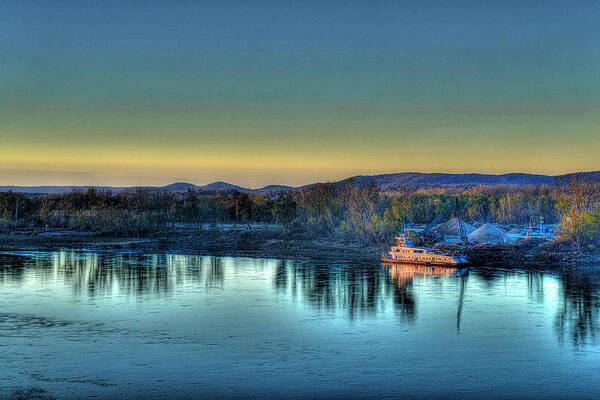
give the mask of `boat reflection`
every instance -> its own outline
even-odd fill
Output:
[[[407,287],[412,287],[414,278],[437,278],[454,276],[460,279],[460,288],[457,303],[456,326],[457,332],[460,332],[460,325],[467,279],[465,270],[454,267],[433,266],[409,264],[387,263],[382,263],[382,269],[387,270],[391,280],[396,284],[397,288],[401,290]]]
[[[450,276],[457,272],[457,268],[453,267],[429,266],[424,265],[406,264],[386,263],[382,263],[382,267],[388,271],[390,277],[399,287],[405,285],[416,277],[437,277]]]

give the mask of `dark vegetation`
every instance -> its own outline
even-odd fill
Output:
[[[590,244],[597,240],[600,223],[598,184],[574,178],[569,185],[541,186],[453,186],[421,188],[406,186],[383,192],[375,184],[357,185],[350,180],[343,183],[318,184],[308,188],[270,194],[256,194],[231,191],[208,195],[194,190],[180,193],[156,189],[139,189],[115,193],[93,189],[62,194],[27,195],[8,191],[0,194],[0,229],[5,233],[21,229],[39,230],[62,229],[93,232],[108,236],[148,237],[182,225],[195,230],[215,228],[221,223],[277,223],[289,238],[317,239],[362,245],[373,245],[386,243],[408,223],[422,224],[430,222],[440,213],[444,219],[459,215],[464,220],[508,224],[525,224],[543,217],[546,223],[562,223],[562,238],[579,246]]]

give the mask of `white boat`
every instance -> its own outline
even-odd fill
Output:
[[[421,247],[413,246],[412,238],[407,238],[403,235],[396,238],[397,244],[391,248],[387,255],[382,253],[382,261],[389,263],[403,263],[446,266],[453,265],[457,265],[467,263],[467,261],[461,254],[432,247]]]

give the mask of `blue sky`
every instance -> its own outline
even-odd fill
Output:
[[[0,179],[7,184],[159,184],[182,179],[200,184],[219,179],[252,186],[273,183],[298,184],[359,174],[410,171],[441,172],[525,172],[554,173],[599,169],[596,155],[600,149],[600,2],[471,2],[313,1],[242,2],[142,1],[96,2],[48,1],[5,1],[0,6],[0,140]]]

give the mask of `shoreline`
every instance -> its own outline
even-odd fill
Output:
[[[9,251],[41,249],[48,250],[60,248],[95,251],[135,251],[149,253],[182,253],[192,255],[203,255],[262,258],[336,260],[360,262],[378,262],[381,254],[381,248],[372,246],[367,247],[298,238],[291,239],[281,232],[265,231],[234,231],[200,230],[193,232],[167,232],[147,237],[118,237],[91,232],[57,231],[52,235],[48,235],[31,232],[21,232],[17,234],[0,234],[0,250]]]
[[[182,253],[192,255],[230,256],[262,258],[331,260],[351,262],[370,262],[379,263],[384,246],[361,246],[356,244],[292,237],[281,231],[267,230],[208,230],[166,231],[146,237],[119,237],[93,232],[69,231],[53,230],[55,231],[24,231],[7,234],[0,234],[0,250],[11,251],[41,249],[49,250],[60,248],[95,251],[135,251],[149,253]],[[600,265],[600,251],[588,252],[575,251],[571,248],[531,241],[519,244],[480,245],[467,247],[447,246],[443,248],[460,251],[470,260],[469,266],[479,267],[556,269]]]

